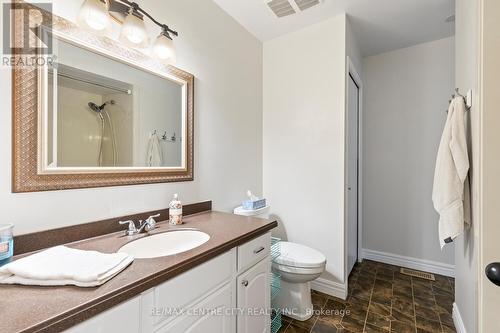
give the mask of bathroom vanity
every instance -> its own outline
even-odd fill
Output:
[[[247,332],[268,332],[270,327],[270,313],[258,312],[270,309],[270,273],[271,265],[269,257],[271,241],[270,231],[278,225],[276,221],[235,215],[207,210],[186,216],[182,226],[172,226],[164,222],[158,223],[158,227],[150,233],[126,236],[124,230],[65,244],[73,248],[111,253],[117,251],[128,243],[154,235],[188,229],[201,231],[211,236],[203,245],[178,254],[147,259],[137,259],[122,272],[101,286],[92,288],[80,288],[72,286],[44,287],[13,285],[3,285],[0,289],[0,307],[2,311],[1,332],[55,332],[59,331],[78,332]],[[54,239],[77,233],[91,228],[84,225],[71,227],[70,231],[45,231],[43,235],[32,234],[16,243],[21,247],[25,241],[36,239]],[[117,221],[105,220],[104,224],[118,225]],[[91,229],[100,227],[100,222]],[[163,211],[160,222],[165,216]]]
[[[270,233],[266,233],[186,272],[126,302],[104,312],[68,330],[69,333],[105,332],[117,331],[124,332],[167,332],[172,333],[195,332],[217,332],[224,333],[238,332],[259,333],[270,332],[270,315],[263,313],[259,316],[252,313],[239,313],[239,311],[270,308],[270,264],[269,251],[271,240]]]

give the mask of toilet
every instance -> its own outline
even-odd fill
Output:
[[[281,255],[272,262],[272,270],[281,275],[281,289],[279,294],[273,302],[273,308],[281,309],[285,315],[292,318],[300,321],[304,321],[310,318],[313,313],[313,307],[311,299],[311,295],[310,282],[317,278],[324,272],[326,263],[326,258],[321,252],[303,245],[290,242],[280,241],[280,247]]]

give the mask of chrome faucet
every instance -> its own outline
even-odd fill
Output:
[[[134,221],[132,220],[123,221],[119,221],[119,224],[123,225],[124,224],[128,224],[128,229],[126,230],[126,234],[127,236],[131,236],[137,234],[138,234],[144,231],[147,232],[154,230],[156,227],[156,222],[154,218],[156,218],[160,216],[160,214],[154,214],[156,215],[149,216],[145,221],[139,220],[139,228],[137,228]]]

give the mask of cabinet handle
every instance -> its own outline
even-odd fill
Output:
[[[246,280],[244,280],[240,283],[244,286],[247,287],[249,282]]]
[[[261,252],[265,249],[265,247],[261,247],[257,249],[256,248],[253,252],[255,253],[253,254],[257,254]]]

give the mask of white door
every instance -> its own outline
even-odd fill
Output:
[[[500,0],[482,0],[481,21],[482,34],[480,64],[481,71],[480,80],[482,138],[481,143],[481,163],[476,167],[480,167],[480,185],[481,189],[480,202],[481,207],[479,252],[480,264],[479,326],[479,332],[500,332],[500,322],[499,318],[500,300],[500,210],[499,206],[500,186],[500,76]]]
[[[349,75],[348,86],[348,92],[347,132],[347,220],[347,245],[348,257],[347,276],[350,273],[358,257],[358,126],[359,104],[359,88],[351,75]]]
[[[238,314],[237,321],[237,333],[268,333],[270,330],[270,314],[264,312],[270,309],[270,263],[269,256],[257,264],[239,276],[237,280],[238,289],[237,294],[237,305],[240,311],[258,311],[255,313],[247,312]],[[261,313],[257,312],[260,310],[264,311]]]

